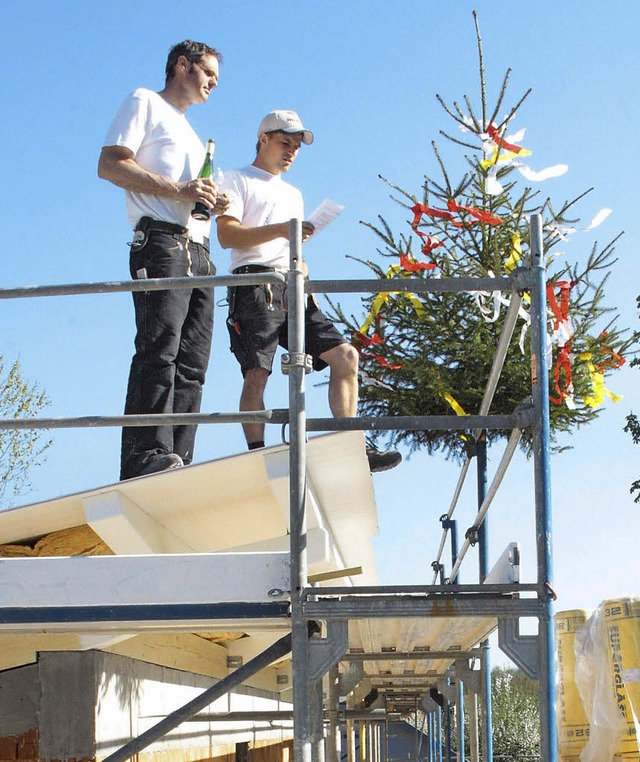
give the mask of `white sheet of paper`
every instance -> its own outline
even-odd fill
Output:
[[[344,211],[345,207],[326,198],[306,219],[315,226],[314,235],[322,230],[339,216]]]
[[[309,216],[304,218],[315,226],[313,237],[322,230],[340,215],[344,211],[345,207],[326,198]],[[286,241],[282,245],[282,252],[288,251],[290,242]]]

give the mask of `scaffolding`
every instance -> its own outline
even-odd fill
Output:
[[[288,295],[289,352],[281,362],[289,384],[289,409],[239,413],[153,415],[154,423],[170,425],[251,422],[288,424],[290,537],[288,598],[266,602],[202,601],[189,607],[154,601],[104,607],[79,606],[71,610],[0,606],[0,627],[61,622],[90,625],[104,621],[142,624],[157,621],[184,625],[190,622],[270,619],[290,623],[290,633],[207,692],[106,758],[108,762],[123,762],[209,705],[214,698],[289,651],[292,659],[294,762],[314,762],[339,760],[339,727],[344,721],[353,734],[353,723],[360,722],[360,740],[371,760],[388,760],[389,719],[422,710],[427,732],[429,762],[450,758],[452,743],[449,710],[455,704],[458,718],[457,759],[466,760],[463,734],[464,686],[470,695],[470,760],[480,760],[477,729],[480,725],[483,762],[492,762],[490,652],[485,636],[475,647],[441,651],[375,652],[350,648],[349,623],[365,620],[477,620],[497,622],[500,648],[529,676],[539,680],[541,757],[548,762],[557,761],[555,711],[548,373],[546,337],[546,287],[541,218],[538,214],[530,219],[530,262],[504,278],[398,279],[343,281],[304,281],[301,253],[301,221],[290,220],[290,269],[286,276]],[[311,367],[304,346],[304,302],[307,293],[378,293],[384,291],[423,293],[506,291],[512,295],[478,415],[334,418],[307,418],[305,406],[305,378]],[[309,582],[307,558],[307,436],[308,432],[398,430],[474,430],[474,450],[465,461],[449,510],[440,519],[443,531],[431,585],[400,586],[318,587]],[[496,572],[489,569],[487,513],[525,429],[532,431],[532,458],[535,488],[536,582],[524,584],[512,572],[519,562],[517,546],[508,549]],[[530,296],[532,396],[510,414],[490,415],[489,411],[525,291]],[[0,299],[16,298],[263,283],[282,281],[286,277],[276,272],[236,276],[158,279],[141,281],[1,289]],[[149,424],[150,415],[0,420],[0,429],[69,428],[99,426],[143,426]],[[410,678],[391,672],[377,678],[363,709],[339,701],[368,676],[364,664],[404,662],[410,660],[428,661],[439,669]],[[477,514],[459,549],[454,512],[474,457],[477,465]],[[481,433],[490,429],[512,430],[492,484],[487,483],[486,445]],[[457,576],[466,553],[476,543],[479,550],[478,584],[460,584]],[[537,618],[538,635],[520,634],[520,619]],[[448,539],[451,546],[451,571],[446,577],[443,559]],[[481,719],[477,709],[477,696],[482,702]],[[330,686],[323,700],[323,680]],[[350,761],[355,758],[348,738]],[[375,698],[383,694],[384,708]]]

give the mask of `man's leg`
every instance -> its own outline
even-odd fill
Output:
[[[244,381],[239,407],[241,412],[264,410],[264,392],[278,345],[279,333],[282,327],[286,325],[286,316],[282,303],[282,287],[274,285],[270,288],[258,285],[229,288],[228,292],[229,306],[229,316],[227,323],[230,339],[231,349],[242,370]],[[263,423],[244,423],[243,429],[249,450],[264,446],[265,427]]]
[[[182,327],[189,307],[190,290],[179,290],[136,292],[132,293],[135,311],[137,333],[135,340],[136,351],[132,361],[125,405],[125,414],[172,413],[174,401],[175,361],[179,350]],[[182,464],[182,460],[173,453],[173,427],[151,425],[147,427],[127,427],[123,428],[120,479],[127,479],[147,472],[153,461],[164,468]],[[141,248],[130,250],[130,271],[134,279],[141,277],[139,273],[144,271],[147,278],[168,277],[186,275],[187,262],[183,246],[170,235],[151,233]]]
[[[335,418],[355,417],[357,413],[358,391],[358,352],[351,344],[343,343],[321,354],[320,358],[330,367],[329,396],[329,403],[332,414]]]
[[[268,371],[262,368],[254,368],[246,371],[240,402],[240,411],[249,411],[264,410],[264,392],[269,375]],[[245,437],[250,449],[254,449],[257,447],[264,446],[264,434],[265,426],[261,423],[244,423],[243,426]]]
[[[330,369],[329,396],[330,407],[333,415],[337,418],[355,417],[357,413],[358,391],[358,354],[354,347],[349,344],[343,343],[320,354],[318,358],[328,365]],[[402,455],[395,450],[380,451],[371,442],[366,445],[366,453],[371,473],[392,469],[402,461]]]
[[[179,350],[176,361],[173,413],[196,413],[200,411],[205,377],[209,362],[213,329],[214,307],[214,288],[194,288],[191,294],[188,312],[183,324]],[[173,431],[174,452],[181,457],[185,465],[189,464],[193,461],[194,446],[197,426],[193,425],[187,426],[174,426]],[[202,245],[190,243],[193,276],[206,276],[215,273],[210,263],[207,249]]]

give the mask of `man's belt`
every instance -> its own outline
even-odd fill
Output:
[[[252,273],[271,272],[275,272],[275,268],[269,266],[265,266],[256,264],[248,264],[234,269],[232,274],[245,274]]]
[[[156,220],[147,216],[142,216],[137,224],[135,230],[145,233],[153,231],[162,232],[181,236],[189,238],[189,230],[185,227],[178,224],[168,222],[160,220]],[[209,239],[205,236],[202,244],[208,248],[209,244]]]
[[[138,222],[135,229],[137,231],[139,230],[143,232],[154,231],[164,232],[172,234],[177,234],[185,236],[189,235],[186,227],[176,224],[154,219],[147,216],[142,216]]]

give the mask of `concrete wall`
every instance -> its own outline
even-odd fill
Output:
[[[37,714],[40,698],[40,692],[37,665],[32,664],[27,666],[0,672],[0,737],[11,736],[20,736],[36,726],[38,721]],[[6,758],[0,755],[0,759]]]
[[[156,724],[168,714],[186,704],[215,682],[210,678],[98,651],[41,653],[36,664],[0,673],[0,761],[16,759],[63,760],[102,760],[128,741]],[[250,722],[187,722],[137,756],[141,762],[194,762],[198,760],[233,760],[237,743],[248,743],[251,750],[261,748],[260,758],[280,760],[288,756],[285,743],[292,735],[290,728],[274,729],[263,725],[263,729],[255,730]],[[241,687],[213,703],[206,711],[217,712],[285,709],[292,705],[279,704],[277,696]],[[33,757],[23,756],[30,751],[35,752]],[[34,749],[26,748],[29,743],[35,743]]]

